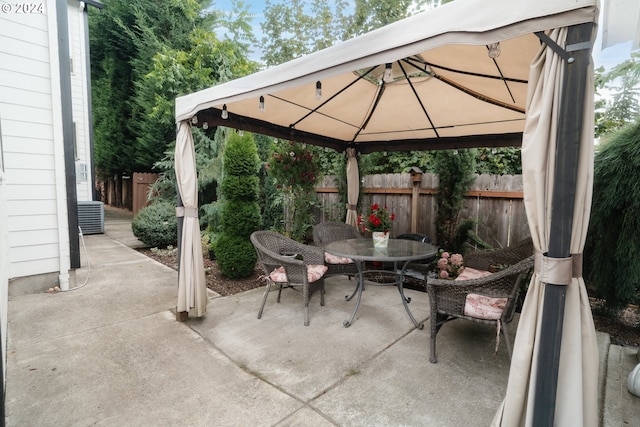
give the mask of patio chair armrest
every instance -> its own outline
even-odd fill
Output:
[[[301,245],[299,253],[302,257],[302,262],[305,264],[310,265],[308,264],[320,265],[324,264],[324,251],[322,248],[308,245]]]
[[[527,272],[533,267],[534,257],[531,256],[506,269],[490,275],[475,279],[455,281],[457,280],[427,279],[427,291],[433,304],[438,305],[438,312],[442,309],[441,305],[449,306],[448,310],[461,313],[464,306],[464,300],[468,294],[472,293],[486,296],[494,298],[499,297],[505,297],[510,300],[514,300],[520,291],[521,283]]]
[[[481,270],[489,270],[491,265],[503,265],[510,266],[516,264],[525,258],[533,254],[533,247],[532,240],[528,238],[513,246],[493,251],[482,251],[472,252],[465,255],[465,265],[474,268]]]

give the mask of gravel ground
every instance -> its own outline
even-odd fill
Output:
[[[203,259],[205,271],[205,276],[208,288],[224,296],[231,295],[265,285],[263,278],[261,279],[261,271],[257,269],[251,276],[241,279],[230,279],[223,276],[219,270],[215,261],[210,260],[206,255]],[[176,270],[178,269],[177,260],[177,254],[175,249],[171,250],[139,249],[138,251]]]

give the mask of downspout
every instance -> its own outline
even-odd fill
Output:
[[[53,147],[55,196],[56,208],[59,270],[58,283],[62,290],[67,290],[69,286],[69,272],[70,268],[68,223],[67,218],[67,198],[65,186],[64,154],[63,139],[64,135],[62,127],[63,115],[60,104],[52,102],[52,109]],[[51,96],[52,101],[61,98],[61,86],[55,83],[60,81],[60,67],[56,66],[60,59],[57,54],[59,41],[55,35],[58,23],[54,14],[48,12],[47,21],[49,32],[49,49]],[[56,9],[56,0],[47,0],[47,11],[52,11]]]
[[[69,286],[69,269],[80,268],[79,232],[77,206],[76,174],[75,167],[75,149],[73,139],[73,122],[71,92],[71,77],[69,43],[68,13],[66,0],[56,0],[56,22],[53,28],[57,28],[57,45],[59,72],[60,108],[61,116],[64,165],[63,171],[65,176],[64,184],[58,181],[57,183],[66,186],[66,225],[59,210],[58,221],[58,226],[68,229],[68,249],[64,249],[60,238],[60,288],[65,291]],[[59,167],[56,173],[60,173]],[[69,265],[67,263],[67,252]]]

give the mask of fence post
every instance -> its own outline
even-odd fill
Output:
[[[412,184],[411,209],[411,222],[410,229],[411,233],[416,233],[418,226],[418,213],[419,205],[420,189],[422,178],[423,173],[420,169],[416,167],[411,167],[410,173]]]

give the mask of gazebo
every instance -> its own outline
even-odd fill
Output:
[[[176,167],[181,205],[177,212],[181,221],[178,312],[202,315],[207,311],[197,215],[197,185],[191,128],[195,126],[223,126],[331,148],[348,155],[348,181],[357,182],[356,154],[377,151],[425,150],[479,147],[522,146],[525,207],[537,256],[535,271],[520,318],[506,396],[494,419],[494,425],[598,425],[597,381],[598,353],[592,317],[581,269],[591,201],[593,161],[593,74],[591,55],[599,9],[598,0],[458,0],[314,53],[245,77],[178,98],[176,102],[177,141]],[[348,221],[354,219],[358,192],[349,192]]]

